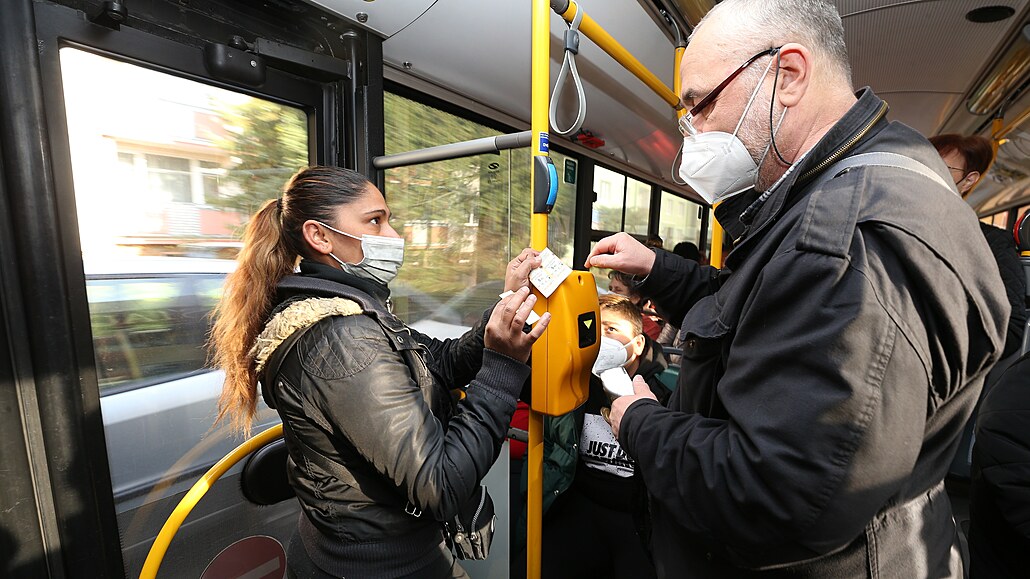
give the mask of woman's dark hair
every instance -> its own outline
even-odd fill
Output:
[[[215,320],[210,337],[213,365],[222,368],[226,374],[216,422],[229,415],[233,429],[247,433],[256,410],[257,396],[257,374],[250,350],[273,308],[277,283],[295,270],[298,258],[310,256],[310,249],[304,239],[301,227],[308,220],[315,220],[330,224],[337,209],[352,202],[372,185],[364,176],[347,169],[325,166],[315,166],[298,171],[286,185],[281,198],[266,201],[250,219],[243,236],[243,246],[237,258],[237,268],[226,277],[222,297],[215,310]]]
[[[975,171],[983,175],[988,169],[995,154],[990,140],[978,135],[965,136],[952,133],[934,136],[929,139],[941,156],[945,155],[951,152],[961,155],[965,162],[965,168],[966,174]]]

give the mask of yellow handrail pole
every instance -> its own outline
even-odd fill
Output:
[[[722,268],[724,231],[715,217],[714,210],[717,204],[712,206],[712,217],[711,221],[712,231],[712,241],[711,254],[709,260],[709,264],[714,267]]]
[[[679,106],[679,98],[673,92],[587,14],[584,12],[582,21],[579,26],[579,31],[585,35],[626,69],[642,81],[661,98],[674,108]],[[574,0],[570,0],[567,9],[559,14],[568,22],[572,22],[580,8]]]
[[[999,142],[1006,138],[1008,134],[1009,134],[1020,126],[1030,118],[1030,108],[1027,108],[1010,123],[1005,126],[1002,119],[995,119],[995,125],[996,129],[992,130],[992,137],[997,140],[999,145],[1003,143]]]
[[[674,62],[674,90],[676,95],[681,94],[681,83],[682,81],[680,68],[683,56],[685,52],[685,47],[678,47],[675,49]],[[687,110],[681,107],[676,109],[677,118],[680,118],[686,114]]]
[[[531,183],[536,183],[538,168],[535,157],[549,156],[545,138],[549,132],[548,116],[550,75],[549,70],[550,8],[548,0],[533,0],[532,9],[531,70],[531,94],[532,166]],[[541,571],[542,528],[543,454],[543,415],[531,408],[529,412],[529,436],[527,452],[527,579],[539,579]],[[532,380],[534,384],[545,384],[547,379],[547,332],[534,344],[532,356]],[[548,214],[534,211],[531,215],[531,247],[538,251],[546,248],[548,241]],[[538,299],[537,312],[547,311],[547,300],[534,289]],[[534,206],[532,189],[530,207]]]
[[[283,427],[280,423],[245,441],[211,467],[191,488],[179,503],[168,518],[152,545],[140,574],[140,579],[155,579],[169,544],[184,520],[215,481],[244,457],[265,445],[283,436]]]

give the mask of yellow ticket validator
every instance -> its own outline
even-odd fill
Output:
[[[600,342],[600,323],[597,291],[593,275],[589,272],[573,271],[555,290],[547,300],[547,309],[552,317],[545,332],[533,347],[532,401],[530,406],[534,411],[553,416],[565,414],[580,406],[587,400],[591,370],[598,353]],[[543,303],[542,299],[537,305],[542,311]]]

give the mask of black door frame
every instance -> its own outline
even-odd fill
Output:
[[[169,73],[302,108],[309,112],[309,148],[316,163],[350,166],[378,181],[370,160],[383,153],[381,40],[363,31],[346,35],[346,75],[298,73],[296,68],[270,60],[264,84],[258,89],[212,79],[204,67],[203,44],[220,40],[202,35],[232,31],[232,24],[194,16],[196,38],[181,26],[162,35],[162,24],[132,17],[117,30],[94,24],[76,8],[29,0],[10,0],[0,24],[0,148],[0,308],[0,439],[6,469],[0,501],[0,545],[9,558],[0,568],[7,577],[116,577],[124,574],[105,443],[79,239],[59,58],[60,47],[74,46]],[[177,3],[143,0],[138,4],[154,14],[173,14]],[[110,109],[97,114],[117,114],[117,102]]]

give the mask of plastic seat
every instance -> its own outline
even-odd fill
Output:
[[[243,494],[250,502],[260,505],[272,505],[293,497],[295,494],[287,479],[287,460],[288,454],[284,439],[280,438],[256,450],[249,458],[244,465],[241,476],[241,485]]]

